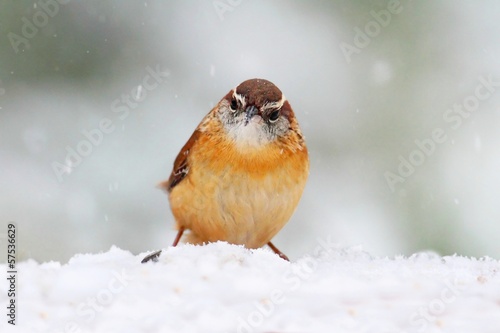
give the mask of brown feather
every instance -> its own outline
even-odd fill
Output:
[[[175,160],[172,172],[168,180],[163,182],[159,184],[159,187],[170,193],[172,189],[182,181],[187,175],[189,171],[190,166],[188,162],[188,158],[190,150],[197,140],[201,131],[195,130],[193,134],[182,148]]]

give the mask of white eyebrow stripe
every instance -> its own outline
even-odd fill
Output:
[[[237,87],[233,89],[233,98],[235,98],[243,108],[245,107],[246,103],[245,97],[241,95],[236,92]]]
[[[279,101],[275,102],[270,102],[266,103],[262,106],[262,110],[273,109],[278,109],[282,108],[282,107],[286,101],[286,98],[284,94],[282,94],[282,98]]]

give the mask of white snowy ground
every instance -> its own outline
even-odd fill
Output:
[[[129,252],[113,247],[107,253],[76,255],[65,265],[55,262],[41,264],[31,261],[18,263],[17,330],[6,324],[7,285],[4,277],[0,280],[1,332],[205,332],[320,332],[405,333],[409,332],[500,333],[500,262],[489,258],[441,257],[431,253],[421,253],[410,257],[376,258],[358,248],[341,248],[333,246],[326,241],[320,241],[316,251],[292,263],[284,262],[267,249],[251,250],[221,242],[204,246],[185,245],[165,250],[157,263],[139,264],[144,254],[134,256]],[[1,264],[0,271],[5,272],[7,267]]]

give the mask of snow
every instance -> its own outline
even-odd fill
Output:
[[[75,255],[66,265],[58,262],[40,263],[30,260],[18,264],[17,331],[3,319],[0,325],[0,332],[244,332],[360,332],[364,333],[451,332],[456,333],[465,332],[498,333],[500,329],[500,262],[491,258],[441,257],[433,253],[419,253],[409,257],[380,258],[371,256],[360,247],[344,248],[331,244],[330,240],[319,240],[316,250],[294,262],[283,261],[268,249],[251,250],[221,242],[201,246],[185,245],[165,249],[156,263],[140,264],[146,253],[135,255],[113,246],[107,253]],[[7,283],[3,278],[0,287],[0,303],[5,312],[7,301]],[[6,272],[6,266],[1,264],[1,270]]]

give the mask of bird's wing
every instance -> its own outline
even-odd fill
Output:
[[[163,182],[159,184],[159,187],[170,193],[172,189],[182,181],[186,177],[189,172],[190,168],[188,161],[188,157],[191,149],[194,144],[197,140],[201,132],[197,129],[192,135],[187,142],[183,147],[175,159],[173,169],[171,174],[168,180]]]

